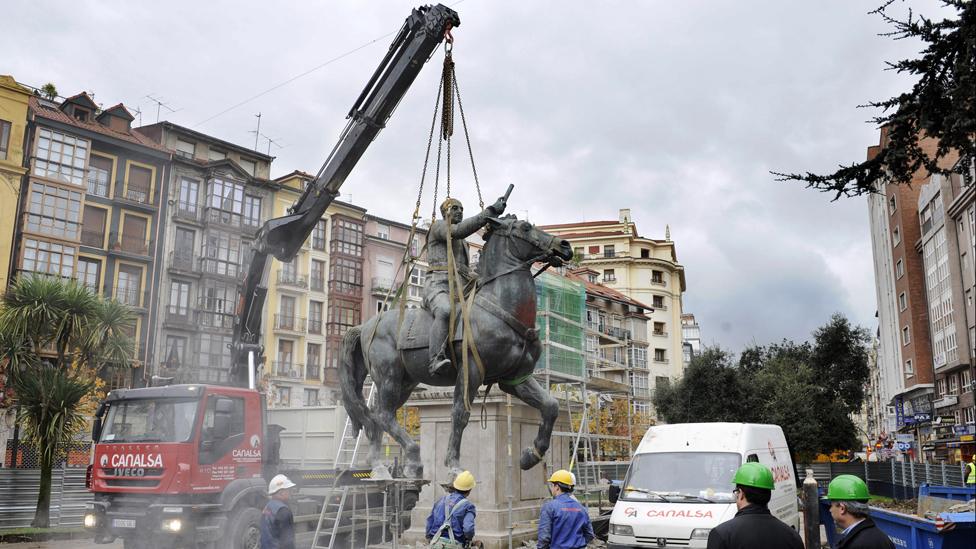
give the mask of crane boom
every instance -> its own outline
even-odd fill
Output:
[[[246,386],[250,377],[253,384],[253,364],[263,361],[263,347],[261,343],[261,323],[272,256],[283,262],[292,261],[338,193],[341,185],[388,120],[424,65],[450,30],[460,24],[458,13],[443,5],[417,7],[406,20],[380,64],[348,113],[348,122],[337,143],[313,181],[309,183],[287,215],[268,220],[258,232],[249,255],[248,271],[239,287],[239,297],[231,346],[232,358],[230,378],[235,385]]]

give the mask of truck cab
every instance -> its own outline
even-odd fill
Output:
[[[127,547],[178,545],[217,542],[232,548],[251,546],[246,540],[256,540],[258,514],[266,499],[265,469],[274,466],[277,430],[266,428],[262,395],[251,389],[193,384],[112,391],[98,409],[93,425],[94,455],[89,470],[89,487],[95,498],[85,518],[85,526],[94,531],[96,542],[109,542],[121,537]]]
[[[739,466],[748,461],[761,462],[772,470],[775,488],[768,506],[772,514],[794,529],[800,528],[794,470],[791,455],[780,426],[736,423],[698,423],[654,426],[647,431],[636,451],[611,516],[608,548],[615,549],[676,547],[705,548],[710,529],[734,517],[736,510],[733,477]]]

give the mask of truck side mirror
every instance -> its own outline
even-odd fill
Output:
[[[93,443],[99,440],[102,429],[102,419],[100,416],[96,416],[93,421],[92,430],[91,434]]]
[[[231,419],[233,408],[233,401],[226,399],[218,399],[215,405],[214,422],[212,435],[214,440],[223,440],[230,436]]]

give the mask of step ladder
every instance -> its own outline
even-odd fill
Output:
[[[352,434],[353,429],[351,420],[347,417],[337,449],[334,468],[336,472],[332,487],[326,493],[319,519],[312,542],[312,549],[335,549],[336,539],[341,530],[342,517],[347,501],[356,499],[356,494],[350,494],[355,488],[348,486],[337,486],[343,472],[354,467],[359,456],[359,450],[365,439],[365,429],[361,429],[357,436]],[[373,404],[375,388],[371,378],[367,377],[363,389],[366,394],[366,400],[367,408]]]
[[[588,488],[598,484],[599,480],[597,467],[595,463],[595,456],[592,438],[589,433],[588,418],[588,406],[584,395],[581,405],[583,409],[581,415],[579,428],[573,442],[570,465],[569,470],[576,474],[576,487]],[[570,416],[570,425],[572,425],[573,413],[573,406],[568,404],[567,410]]]

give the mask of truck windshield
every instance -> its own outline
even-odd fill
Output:
[[[158,398],[160,399],[136,399],[111,402],[99,441],[104,442],[187,442],[191,437],[199,402],[199,399]]]
[[[622,490],[620,499],[635,501],[665,501],[679,503],[728,503],[734,501],[732,478],[741,463],[741,456],[734,453],[704,452],[641,453],[634,457]]]

